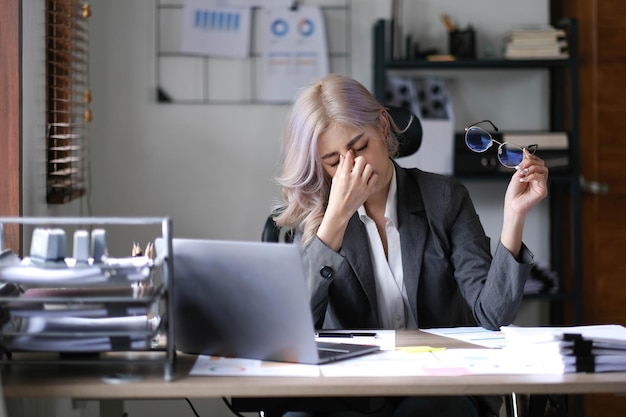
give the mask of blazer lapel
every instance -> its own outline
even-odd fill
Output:
[[[373,311],[378,311],[375,283],[367,233],[365,226],[359,218],[358,211],[351,218],[348,224],[342,247],[342,252],[350,264],[355,274],[372,307]]]
[[[394,162],[396,170],[398,223],[402,252],[402,261],[404,277],[404,281],[411,310],[417,323],[419,324],[417,313],[417,293],[421,272],[425,247],[429,229],[422,197],[419,187],[415,179],[406,170],[401,168]]]

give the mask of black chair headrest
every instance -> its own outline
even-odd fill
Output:
[[[387,111],[400,130],[404,130],[404,133],[396,135],[399,142],[398,157],[403,157],[411,155],[417,152],[421,146],[423,133],[421,122],[418,117],[413,114],[410,110],[401,107],[391,106],[386,106]]]

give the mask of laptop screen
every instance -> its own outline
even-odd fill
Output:
[[[317,363],[318,355],[314,335],[314,329],[299,245],[280,243],[187,239],[174,238],[173,243],[174,270],[173,275],[173,320],[176,350],[190,353],[238,357],[287,362]],[[155,244],[158,252],[163,251],[164,242],[157,240]]]

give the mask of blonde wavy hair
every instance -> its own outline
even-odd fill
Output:
[[[281,201],[274,208],[274,220],[278,226],[302,232],[302,244],[307,245],[313,239],[320,225],[327,205],[331,183],[331,177],[325,173],[318,151],[318,137],[332,125],[337,124],[354,128],[360,128],[377,125],[380,121],[379,117],[383,111],[391,124],[390,137],[386,139],[389,157],[396,156],[398,148],[397,133],[402,133],[389,115],[387,111],[365,87],[357,81],[344,75],[331,74],[300,90],[294,101],[284,129],[281,156],[282,173],[276,179],[281,189]]]

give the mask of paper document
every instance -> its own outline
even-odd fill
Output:
[[[18,351],[62,352],[106,352],[116,350],[111,338],[107,337],[89,337],[80,339],[56,338],[53,336],[37,336],[25,335],[8,339],[5,345],[9,350]],[[149,341],[146,337],[134,336],[128,338],[128,345],[125,344],[123,350],[143,350],[149,348]]]
[[[500,329],[508,341],[520,343],[534,343],[560,340],[564,334],[579,334],[583,337],[600,342],[612,343],[626,346],[626,327],[619,325],[591,325],[587,326],[544,327],[531,327],[505,326]]]
[[[185,0],[183,10],[181,41],[181,51],[186,53],[228,58],[248,58],[250,51],[251,27],[251,7],[242,7],[230,6],[219,0]]]
[[[295,10],[276,8],[264,8],[260,10],[259,24],[261,47],[261,78],[259,82],[259,100],[267,102],[291,102],[300,88],[328,74],[329,66],[325,27],[322,13],[320,7],[310,6],[300,6]]]
[[[199,355],[189,375],[198,376],[305,376],[316,377],[320,375],[319,366],[303,364],[264,361],[252,359],[219,357],[217,356]]]
[[[626,327],[619,325],[596,325],[592,326],[546,327],[529,328],[512,326],[502,327],[508,341],[507,345],[502,351],[521,362],[528,362],[536,364],[555,364],[561,368],[563,372],[613,372],[626,370]]]
[[[95,318],[63,317],[35,317],[24,319],[15,333],[3,328],[3,345],[10,350],[52,351],[59,352],[104,351],[114,350],[114,343],[129,344],[131,349],[143,349],[148,347],[148,343],[155,330],[152,323],[146,315],[133,317]]]
[[[506,344],[506,339],[504,333],[497,331],[488,330],[482,327],[456,327],[452,328],[420,329],[421,331],[437,335],[451,338],[473,344],[490,348],[503,348]]]
[[[564,373],[564,367],[560,363],[552,361],[536,361],[529,358],[521,358],[515,355],[511,355],[508,351],[500,349],[446,349],[445,351],[433,352],[433,354],[442,364],[445,368],[456,369],[459,374],[489,375],[496,374],[560,374]]]
[[[129,285],[122,287],[87,288],[29,288],[17,297],[8,298],[5,307],[10,312],[12,317],[66,317],[78,316],[83,317],[102,317],[126,315],[131,316],[147,315],[152,303],[158,302],[156,297],[161,288],[144,286],[133,287]]]
[[[399,376],[413,376],[428,375],[426,369],[431,368],[441,368],[442,366],[438,359],[429,352],[423,352],[413,353],[400,350],[393,351],[381,351],[374,354],[364,356],[327,364],[320,366],[321,374],[326,377],[343,377],[347,376],[370,377]]]

